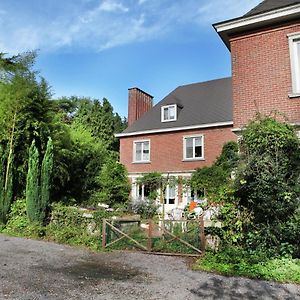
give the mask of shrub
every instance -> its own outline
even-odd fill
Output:
[[[83,245],[88,246],[93,249],[99,248],[100,243],[101,227],[100,229],[101,224],[99,221],[99,217],[95,218],[87,218],[83,216],[84,212],[83,211],[79,211],[77,207],[71,207],[65,206],[61,203],[57,203],[52,205],[51,221],[47,227],[46,235],[48,239],[61,243],[65,243],[73,245]],[[95,230],[94,234],[90,234],[88,231],[88,226],[92,226]]]
[[[133,213],[140,214],[143,219],[148,219],[154,217],[158,211],[159,205],[156,204],[154,200],[149,199],[147,200],[137,200],[129,204],[129,211],[132,211]]]
[[[3,231],[4,232],[11,235],[22,236],[29,237],[38,238],[42,237],[45,233],[45,227],[42,226],[37,222],[30,223],[27,216],[26,211],[26,199],[19,199],[14,202],[11,207],[11,211],[9,215],[9,219]]]
[[[244,131],[241,143],[241,149],[242,157],[240,162],[235,184],[236,191],[235,195],[240,199],[239,205],[249,211],[253,218],[253,221],[247,229],[247,246],[252,249],[258,248],[258,247],[271,250],[276,254],[282,253],[283,245],[297,244],[298,240],[291,241],[287,244],[287,233],[283,232],[288,229],[287,221],[292,219],[299,204],[300,145],[293,127],[285,123],[281,123],[270,117],[262,117],[258,116],[254,121],[250,122]]]
[[[240,248],[233,247],[229,248],[226,248],[216,253],[207,251],[204,256],[195,264],[194,268],[202,270],[218,272],[225,275],[246,276],[252,278],[257,278],[261,279],[300,283],[300,260],[287,258],[272,258],[262,251],[257,251],[250,253]]]

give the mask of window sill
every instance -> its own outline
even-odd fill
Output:
[[[288,95],[290,99],[295,98],[300,98],[300,93],[292,93]]]
[[[206,159],[202,158],[194,158],[190,159],[184,159],[181,161],[186,162],[199,161],[203,161]]]
[[[152,162],[150,161],[133,161],[132,164],[149,164]]]

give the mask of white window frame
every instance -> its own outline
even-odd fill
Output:
[[[202,134],[198,134],[196,135],[184,136],[183,139],[183,161],[189,161],[200,160],[204,160],[204,135]],[[195,157],[195,138],[199,138],[200,136],[202,143],[202,156],[200,157]],[[187,158],[186,147],[186,143],[187,139],[191,139],[189,138],[193,138],[193,157],[191,158]]]
[[[161,122],[172,122],[177,120],[177,105],[175,104],[171,104],[173,105],[169,105],[163,106],[161,108]],[[167,109],[171,109],[169,108],[174,108],[175,110],[175,118],[173,119],[168,119],[170,118],[166,119],[164,117],[164,110]]]
[[[169,184],[166,186],[165,193],[164,197],[165,205],[172,205],[176,206],[178,201],[177,199],[177,195],[178,191],[177,190],[177,186],[169,185]],[[174,199],[174,203],[172,204],[168,203],[170,202],[170,188],[174,188],[175,195]]]
[[[147,140],[137,140],[133,141],[133,163],[145,163],[150,162],[151,150],[151,144],[149,139],[145,139]],[[149,159],[147,160],[144,159],[143,155],[144,143],[145,143],[148,142],[149,144]],[[141,156],[141,160],[137,160],[136,157],[136,144],[138,143],[142,143]]]
[[[295,95],[300,96],[300,72],[299,68],[300,60],[300,56],[298,56],[297,47],[298,43],[300,43],[300,32],[296,33],[295,33],[288,35],[289,40],[290,58],[291,65],[292,79],[292,94],[291,96]]]

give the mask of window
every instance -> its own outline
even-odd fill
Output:
[[[146,141],[134,141],[134,147],[133,145],[134,153],[134,162],[149,162],[150,160],[150,141],[148,140],[144,140]]]
[[[177,119],[177,106],[175,103],[174,105],[162,106],[161,109],[161,121],[163,122],[176,121]]]
[[[201,135],[198,136],[184,137],[184,160],[193,160],[202,159],[204,158],[203,151],[203,136]]]
[[[291,62],[292,76],[293,94],[300,94],[300,34],[299,32],[296,36],[295,34],[289,36],[290,56]]]
[[[171,204],[171,205],[175,204],[176,193],[176,189],[175,186],[170,186],[169,184],[166,188],[165,193],[164,203],[167,204]]]
[[[148,185],[137,184],[136,189],[136,199],[146,200],[149,197],[150,193],[150,186]]]

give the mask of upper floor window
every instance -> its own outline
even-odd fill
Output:
[[[199,160],[204,158],[203,143],[203,135],[199,135],[195,136],[192,136],[184,137],[183,143],[184,149],[184,160]]]
[[[148,140],[144,140],[142,141],[134,141],[133,148],[133,157],[134,162],[149,162],[150,160],[150,141]]]
[[[293,34],[289,36],[290,57],[291,61],[292,76],[293,94],[300,94],[300,33],[296,34]]]
[[[176,121],[177,119],[177,106],[175,103],[174,105],[170,105],[164,106],[161,107],[161,121],[163,122]]]

